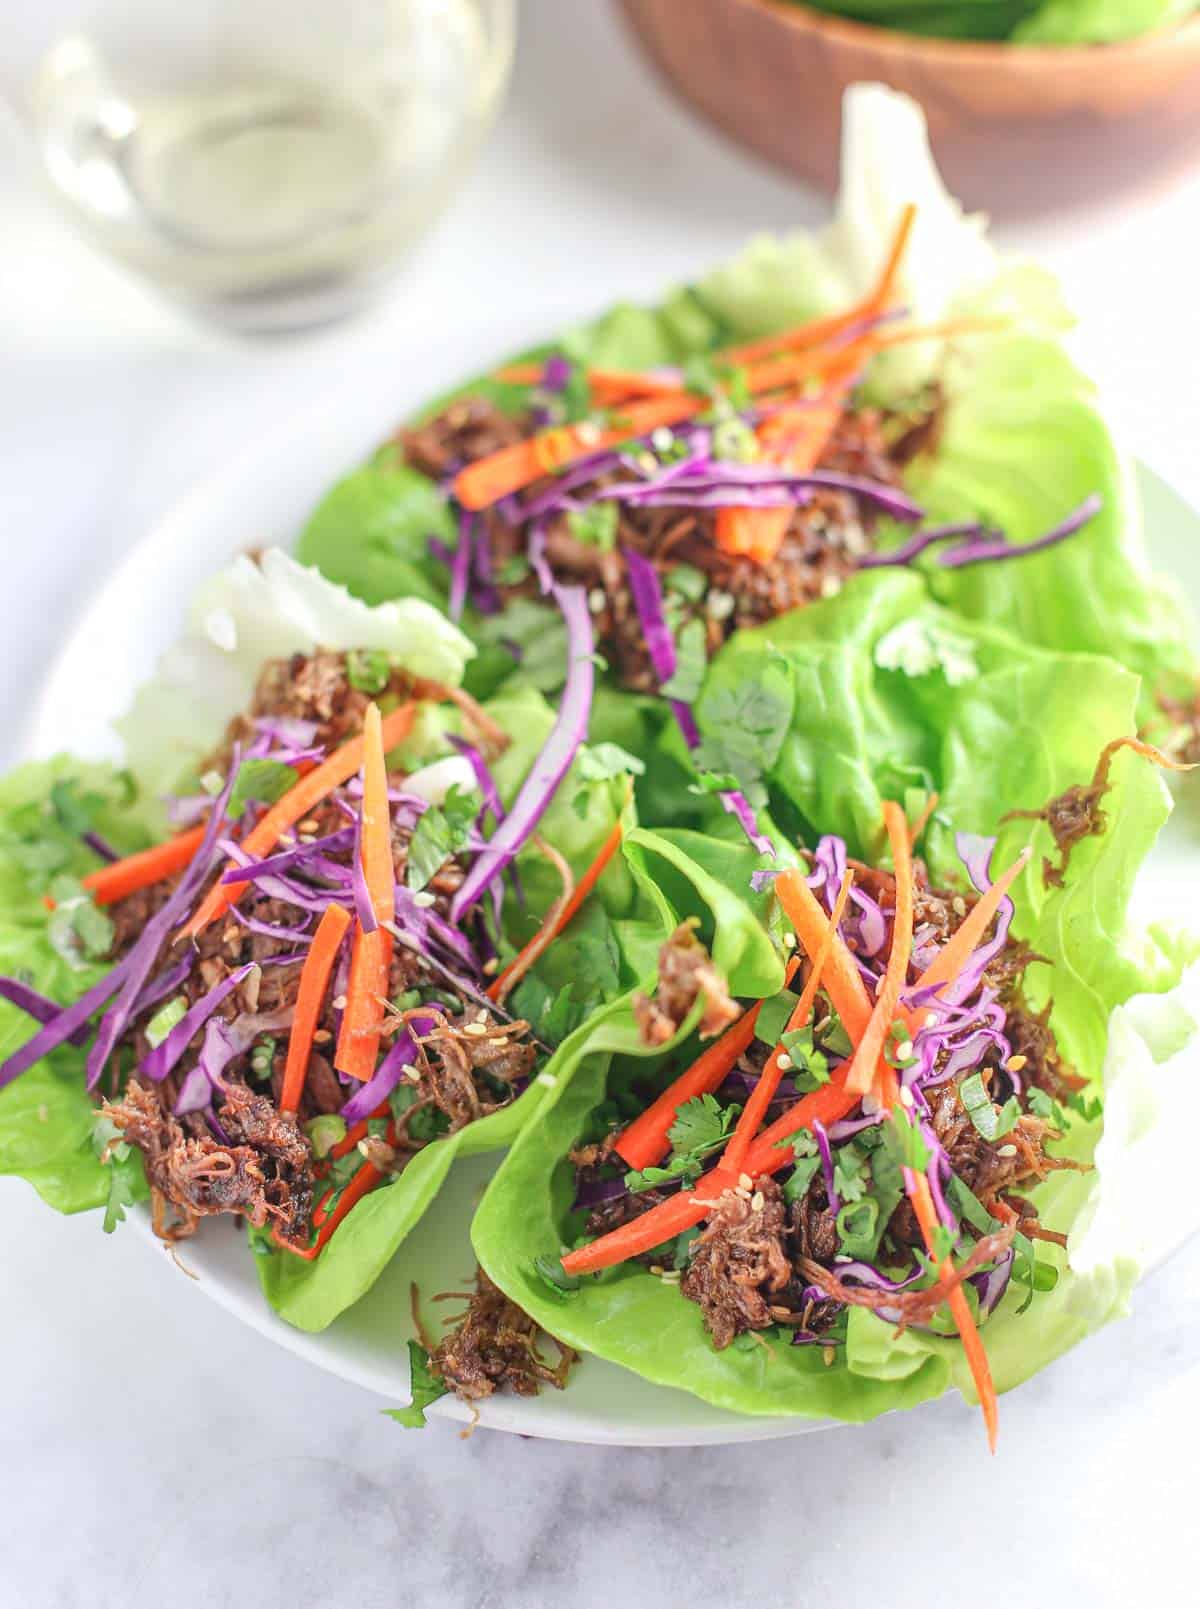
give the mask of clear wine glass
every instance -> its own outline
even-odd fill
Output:
[[[5,52],[9,94],[52,195],[90,242],[176,299],[242,329],[295,328],[340,316],[371,297],[453,193],[496,114],[511,67],[515,0],[123,0],[41,0],[17,22]]]

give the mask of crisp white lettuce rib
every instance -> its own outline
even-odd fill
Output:
[[[274,547],[256,562],[243,555],[206,584],[194,599],[184,637],[162,657],[156,676],[137,693],[130,711],[116,725],[125,745],[127,762],[148,804],[167,792],[219,742],[230,718],[248,705],[264,661],[320,647],[335,650],[372,649],[385,651],[396,666],[446,683],[457,684],[475,648],[463,634],[429,603],[412,597],[371,606]]]

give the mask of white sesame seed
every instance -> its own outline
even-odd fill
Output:
[[[659,468],[658,461],[651,452],[642,452],[636,456],[635,461],[640,468],[648,474],[654,474]]]
[[[1028,1059],[1025,1055],[1019,1054],[1013,1054],[1004,1064],[1007,1071],[1012,1072],[1020,1072],[1027,1064]]]
[[[828,574],[822,578],[820,591],[823,598],[828,598],[838,595],[842,589],[843,584],[841,578],[835,574]]]
[[[487,1026],[477,1021],[465,1023],[461,1031],[467,1035],[476,1036],[481,1036],[487,1034]]]
[[[906,1086],[902,1086],[900,1090],[900,1098],[901,1104],[910,1109],[914,1105],[914,1100],[912,1092],[910,1088]]]
[[[343,994],[335,997],[332,1002],[332,1005],[335,1010],[344,1011],[347,1003],[345,994]]]
[[[862,1098],[861,1105],[862,1112],[864,1116],[876,1115],[884,1109],[876,1097],[868,1091]]]
[[[436,896],[428,891],[421,891],[413,894],[413,904],[419,908],[426,909],[433,907],[436,903]]]
[[[765,1198],[762,1191],[756,1191],[751,1198],[751,1206],[753,1211],[757,1212],[761,1212],[765,1205]]]
[[[588,595],[588,605],[591,613],[598,614],[604,610],[607,602],[607,595],[602,587],[592,588]]]
[[[661,1276],[664,1283],[678,1284],[681,1280],[682,1276],[681,1271],[677,1270],[665,1270]]]
[[[786,932],[783,937],[783,944],[786,949],[795,949],[797,942],[796,935],[792,932]]]
[[[663,426],[655,429],[652,433],[650,438],[651,444],[657,451],[661,452],[670,448],[674,442],[674,433],[667,427]]]
[[[909,1060],[914,1054],[914,1046],[912,1041],[906,1039],[896,1046],[896,1055],[903,1061]]]
[[[649,1265],[649,1272],[653,1275],[660,1278],[666,1273],[665,1269],[657,1264]]]
[[[776,1058],[776,1062],[779,1069],[786,1072],[792,1069],[793,1065],[791,1056],[785,1051],[780,1051]]]
[[[736,601],[732,594],[719,589],[710,589],[707,595],[706,602],[707,612],[712,619],[719,622],[729,618],[732,614],[736,606]]]
[[[836,1350],[832,1345],[828,1345],[822,1348],[823,1361],[826,1367],[832,1367],[836,1358]]]
[[[482,970],[485,975],[490,976],[494,976],[499,970],[499,963],[498,959],[493,957],[483,964]]]
[[[1010,1158],[1017,1155],[1017,1147],[1011,1144],[1007,1144],[998,1148],[997,1155],[1001,1157]]]
[[[961,895],[955,895],[951,901],[951,907],[954,913],[962,918],[966,913],[966,905],[965,901]]]
[[[600,438],[600,427],[591,421],[584,421],[575,426],[576,438],[581,445],[594,445]]]
[[[753,1181],[749,1175],[743,1172],[738,1176],[738,1188],[748,1191],[752,1188]]]

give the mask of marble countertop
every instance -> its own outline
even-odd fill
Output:
[[[587,1449],[479,1433],[465,1442],[446,1424],[408,1433],[379,1416],[379,1402],[280,1351],[204,1299],[159,1251],[128,1232],[104,1240],[94,1219],[62,1220],[43,1210],[22,1183],[0,1181],[5,1230],[0,1246],[0,1609],[210,1609],[400,1601],[449,1609],[688,1602],[695,1609],[753,1603],[939,1605],[1190,1603],[1195,1445],[1200,1433],[1200,1243],[1185,1249],[1138,1294],[1137,1310],[1004,1401],[1001,1452],[989,1461],[975,1415],[954,1399],[870,1426],[770,1444],[691,1451]],[[62,630],[118,555],[184,491],[287,410],[379,362],[418,367],[436,356],[439,324],[477,331],[479,357],[511,349],[610,300],[618,286],[634,297],[730,252],[751,230],[818,220],[826,204],[743,158],[659,94],[606,9],[528,0],[513,95],[476,175],[383,304],[355,323],[288,342],[246,346],[180,320],[74,243],[33,192],[13,144],[0,142],[6,249],[0,255],[0,533],[10,605],[0,646],[0,747],[7,758],[29,696]],[[1132,446],[1194,496],[1200,403],[1191,360],[1200,332],[1193,287],[1200,176],[1114,209],[1062,214],[1000,231],[1050,263],[1084,321],[1078,347]]]

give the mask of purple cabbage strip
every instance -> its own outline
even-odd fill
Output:
[[[231,974],[191,1006],[183,1018],[170,1031],[164,1040],[144,1057],[138,1068],[140,1076],[159,1082],[167,1077],[186,1050],[193,1037],[227,998],[255,968],[256,963],[248,963]]]
[[[363,811],[365,807],[365,792],[356,825],[350,865],[350,881],[356,917],[364,933],[373,933],[379,928],[373,905],[370,892],[367,886],[362,858]]]
[[[242,865],[231,868],[220,878],[223,883],[242,883],[248,880],[247,868],[252,868],[255,877],[277,875],[294,868],[307,868],[308,863],[322,861],[327,851],[350,848],[354,842],[354,828],[347,827],[261,860],[253,860],[242,851]],[[339,881],[347,869],[339,866]]]
[[[655,675],[661,684],[669,681],[676,670],[676,649],[665,615],[660,580],[655,566],[635,549],[626,547],[623,552],[627,567],[631,592]]]
[[[16,978],[9,976],[0,976],[0,996],[43,1025],[50,1025],[60,1016],[64,1008],[48,997]],[[68,1042],[77,1047],[86,1043],[89,1031],[86,1022],[68,1036]]]
[[[174,1108],[175,1115],[181,1115],[203,1109],[210,1104],[214,1089],[220,1085],[225,1068],[234,1059],[248,1048],[248,1043],[238,1029],[219,1018],[210,1018],[206,1025],[204,1042],[196,1064],[188,1073],[180,1089]]]
[[[540,384],[544,390],[554,393],[561,393],[569,384],[575,367],[570,360],[560,353],[553,353],[545,359],[542,370]]]
[[[137,998],[131,1012],[131,1017],[139,1016],[151,1006],[173,994],[186,981],[192,970],[196,956],[194,947],[188,946],[186,952],[162,971],[157,977],[149,981]]]
[[[480,822],[490,809],[496,825],[503,821],[505,813],[494,778],[481,752],[465,738],[453,734],[450,740],[456,751],[468,759],[484,802],[480,815]]]
[[[1103,506],[1103,500],[1099,493],[1093,493],[1059,524],[1041,537],[1022,544],[1012,544],[1001,538],[966,544],[962,547],[940,554],[937,561],[943,568],[956,568],[980,562],[1003,560],[1022,557],[1047,549],[1072,536],[1097,514]]]
[[[924,531],[918,530],[904,543],[891,549],[863,556],[856,561],[860,569],[908,565],[929,547],[938,543],[965,536],[972,536],[983,532],[983,527],[979,521],[961,521],[932,527]]]
[[[969,1281],[975,1289],[978,1296],[981,1316],[987,1317],[994,1311],[1008,1288],[1015,1262],[1015,1251],[1010,1247],[997,1259],[994,1268],[970,1276]]]
[[[159,911],[146,922],[137,941],[116,970],[123,974],[120,990],[116,999],[102,1019],[87,1058],[87,1089],[95,1089],[114,1048],[126,1028],[149,973],[166,938],[186,917],[209,872],[241,762],[240,751],[235,747],[229,771],[221,792],[214,801],[202,841],[179,882]]]
[[[783,868],[762,868],[751,872],[750,883],[751,890],[755,893],[764,893],[772,887],[775,879],[782,873]]]
[[[596,1207],[604,1203],[622,1198],[629,1192],[622,1176],[608,1179],[597,1179],[578,1182],[572,1210],[578,1210]]]
[[[370,1117],[382,1102],[387,1099],[400,1082],[407,1068],[416,1062],[418,1055],[418,1043],[406,1028],[400,1032],[370,1080],[360,1086],[341,1108],[340,1114],[349,1125]],[[434,1025],[431,1019],[418,1019],[417,1032],[423,1034],[431,1030]]]
[[[836,1190],[834,1165],[827,1131],[824,1124],[818,1119],[814,1118],[811,1127],[819,1151],[829,1210],[836,1214],[840,1206],[840,1199]]]
[[[458,544],[453,557],[448,612],[451,619],[457,623],[461,618],[466,601],[471,570],[474,539],[475,517],[464,510],[460,519]]]
[[[118,852],[100,835],[92,831],[82,833],[82,842],[104,861],[112,863],[121,858]]]
[[[229,914],[250,932],[281,942],[286,941],[309,945],[312,941],[312,934],[306,931],[306,927],[289,927],[270,923],[242,912],[237,904],[230,907]],[[308,914],[305,919],[306,926],[311,925],[312,916]]]
[[[282,747],[303,749],[314,744],[319,728],[317,722],[297,716],[276,715],[255,718],[254,724],[257,731],[265,734]]]
[[[594,641],[585,588],[553,586],[553,594],[567,623],[567,676],[555,725],[536,762],[522,785],[510,811],[489,840],[486,848],[475,858],[452,902],[451,919],[457,924],[491,884],[507,868],[539,822],[586,735],[595,679],[593,660]]]

